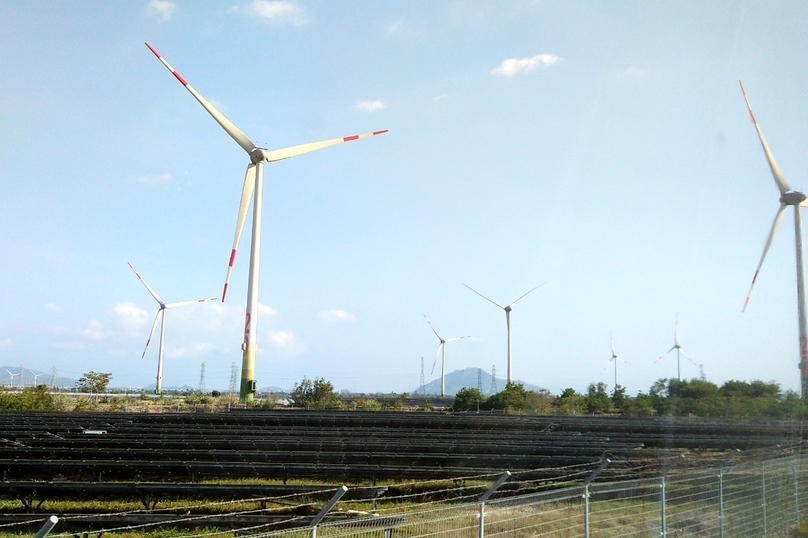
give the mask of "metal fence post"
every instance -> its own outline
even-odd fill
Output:
[[[666,513],[666,481],[668,473],[671,471],[680,460],[676,458],[663,468],[661,480],[661,534],[662,538],[666,538],[667,534]],[[681,454],[681,458],[684,458],[684,454]]]
[[[605,459],[596,470],[591,473],[584,483],[584,516],[585,538],[589,538],[590,534],[589,523],[589,484],[598,477],[601,473],[610,463],[610,459]]]
[[[792,466],[794,485],[794,493],[795,515],[795,526],[799,527],[800,522],[799,505],[799,485],[798,462],[800,451],[802,445],[798,445],[794,450],[794,454]]]
[[[41,529],[36,533],[35,538],[44,538],[53,528],[57,524],[59,520],[58,516],[51,515],[45,522]]]
[[[339,487],[333,496],[317,515],[314,518],[310,523],[310,532],[309,534],[310,538],[316,538],[316,532],[317,526],[320,522],[347,491],[348,487],[344,486]]]
[[[724,469],[726,462],[722,462],[719,469],[719,538],[724,538],[724,517],[723,494],[724,493],[723,486],[723,477]]]
[[[511,471],[507,471],[502,475],[501,475],[493,485],[479,498],[479,538],[484,538],[484,528],[485,512],[484,505],[487,500],[501,485],[501,484],[511,476]]]

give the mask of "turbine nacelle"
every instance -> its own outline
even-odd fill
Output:
[[[780,198],[780,202],[785,205],[798,206],[805,202],[808,197],[804,193],[796,191],[791,191],[783,194]]]
[[[264,148],[258,148],[256,147],[249,153],[251,161],[254,164],[268,160],[268,151]]]

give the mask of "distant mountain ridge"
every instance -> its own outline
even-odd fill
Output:
[[[464,388],[478,388],[478,382],[481,387],[481,391],[485,396],[489,396],[494,393],[500,392],[505,389],[506,380],[498,377],[492,387],[493,376],[484,370],[479,368],[465,368],[467,369],[453,371],[445,375],[445,391],[446,395],[454,395],[460,390]],[[410,394],[440,395],[440,377],[412,391]],[[520,380],[513,380],[514,383],[522,384],[527,391],[538,391],[543,388]]]

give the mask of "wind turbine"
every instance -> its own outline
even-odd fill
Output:
[[[693,360],[681,347],[678,342],[678,313],[675,322],[675,333],[674,346],[670,348],[667,352],[654,361],[654,363],[657,363],[673,351],[676,350],[677,358],[677,379],[681,382],[680,365],[680,354],[685,356],[692,363],[697,366],[698,366]]]
[[[158,322],[162,321],[161,326],[158,363],[155,393],[160,394],[162,390],[162,377],[164,348],[165,326],[165,310],[208,301],[213,301],[218,300],[215,298],[173,303],[166,304],[160,297],[147,283],[135,269],[130,262],[129,266],[159,305],[150,334],[141,357],[143,359],[147,350],[154,332],[157,326]]]
[[[438,356],[441,356],[441,396],[445,396],[445,344],[451,342],[470,337],[468,336],[464,336],[452,338],[447,340],[442,338],[438,332],[424,314],[425,319],[439,340],[440,342],[438,346],[435,360],[432,371],[434,372],[435,363]]]
[[[46,375],[43,373],[36,374],[33,370],[29,369],[27,370],[32,374],[34,378],[34,382],[33,385],[34,387],[38,386],[37,384],[37,380],[39,376]]]
[[[254,378],[255,365],[258,299],[258,291],[263,183],[263,170],[265,162],[273,162],[293,157],[334,145],[386,133],[388,130],[383,130],[324,141],[300,145],[272,151],[258,147],[240,130],[203,97],[159,55],[147,42],[146,45],[163,64],[192,95],[237,144],[249,155],[250,163],[247,167],[239,208],[235,236],[229,260],[222,296],[224,303],[238,245],[246,219],[250,198],[253,197],[252,233],[244,337],[242,345],[242,375],[240,391],[240,400],[246,403],[253,400],[256,389],[256,382]]]
[[[506,383],[510,384],[512,381],[511,354],[511,327],[510,316],[514,305],[527,295],[539,287],[537,286],[533,288],[508,305],[504,306],[483,295],[477,291],[465,284],[462,284],[472,291],[505,311],[506,316],[507,334],[507,378]]]
[[[618,367],[617,363],[620,361],[631,364],[616,355],[612,334],[610,334],[610,338],[612,355],[604,368],[601,373],[608,367],[608,363],[614,361],[614,387],[616,391],[618,384]]]
[[[775,216],[772,227],[756,270],[747,296],[742,311],[746,310],[754,285],[769,248],[778,229],[787,206],[792,206],[794,210],[795,238],[797,275],[798,320],[799,328],[799,344],[800,360],[799,364],[801,379],[801,395],[805,396],[808,377],[808,329],[806,325],[805,284],[801,219],[799,208],[808,205],[805,194],[791,189],[779,167],[758,124],[747,95],[741,81],[739,81],[742,92],[776,185],[780,193],[780,206]]]
[[[9,387],[12,388],[13,388],[13,384],[14,376],[18,375],[22,376],[21,375],[22,372],[15,374],[10,371],[11,370],[6,369],[5,371],[9,374],[10,378],[10,382]]]

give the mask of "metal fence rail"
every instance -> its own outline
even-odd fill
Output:
[[[490,499],[484,503],[484,524],[480,527],[481,502],[441,505],[424,510],[383,515],[387,525],[379,525],[377,517],[342,523],[320,525],[317,535],[322,538],[413,538],[594,537],[782,537],[789,536],[808,506],[808,484],[805,469],[806,455],[770,455],[704,469],[672,469],[647,478],[629,480],[593,482],[584,486],[572,486],[544,492]],[[289,531],[270,536],[297,538],[309,537],[304,533]]]
[[[228,536],[274,538],[492,538],[555,537],[564,538],[663,537],[742,537],[789,537],[808,509],[808,453],[779,448],[762,452],[738,455],[722,460],[694,455],[674,458],[652,471],[647,468],[632,478],[625,471],[624,462],[615,462],[613,474],[601,473],[610,463],[607,459],[598,468],[570,474],[568,481],[542,485],[555,488],[536,492],[536,483],[517,490],[499,486],[519,479],[505,472],[481,497],[478,492],[457,499],[426,504],[407,502],[373,504],[373,512],[364,512],[368,501],[339,501],[339,492],[315,519],[299,519],[294,528],[269,527],[265,524],[226,532],[186,532],[188,536]],[[97,529],[93,531],[114,534],[128,529]],[[353,502],[365,502],[364,508],[348,509]],[[52,536],[60,536],[58,526]]]

